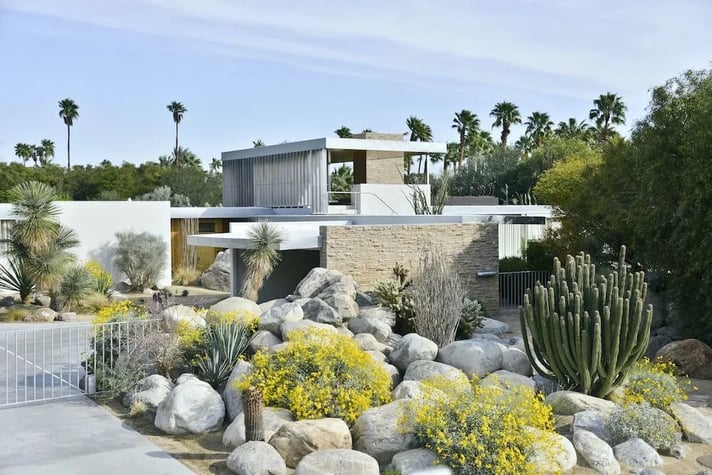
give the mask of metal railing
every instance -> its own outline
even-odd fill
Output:
[[[129,355],[147,333],[158,330],[161,324],[161,320],[132,320],[97,325],[83,324],[54,324],[50,326],[4,331],[0,328],[0,407],[35,402],[52,400],[86,394],[94,394],[101,385],[97,378],[101,371],[113,368],[121,355]]]
[[[500,307],[517,307],[523,304],[523,297],[527,290],[534,288],[537,282],[544,284],[548,281],[550,275],[550,271],[521,271],[517,272],[499,272],[499,303]]]
[[[331,191],[326,193],[328,198],[328,195],[337,194],[360,195],[367,195],[375,197],[375,198],[392,212],[392,215],[398,215],[398,213],[387,203],[377,194],[373,192],[357,192],[349,191],[351,192],[337,191]],[[353,200],[352,203],[353,206]]]

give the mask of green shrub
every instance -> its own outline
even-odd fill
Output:
[[[542,397],[529,388],[520,387],[507,391],[496,385],[481,386],[475,379],[471,383],[440,380],[432,380],[427,382],[424,398],[410,401],[400,422],[400,429],[406,433],[412,432],[420,444],[436,453],[455,473],[467,475],[504,474],[537,474],[537,468],[530,461],[533,451],[533,444],[538,436],[528,427],[549,433],[553,432],[553,415],[550,407],[544,403]]]
[[[80,306],[84,299],[94,292],[96,285],[96,281],[86,268],[82,266],[73,266],[68,269],[60,282],[58,296],[61,308],[65,310],[73,310]]]
[[[134,384],[146,376],[146,372],[142,365],[127,354],[123,353],[118,355],[111,365],[102,363],[97,359],[90,372],[94,374],[96,378],[96,382],[97,396],[101,398],[112,399],[123,397]]]
[[[524,258],[518,257],[507,257],[499,260],[499,272],[512,272],[525,271],[532,270],[528,262]]]
[[[367,409],[389,402],[391,379],[385,369],[348,337],[331,331],[318,329],[291,332],[289,345],[277,352],[259,351],[253,358],[254,372],[237,385],[241,391],[252,386],[262,390],[265,406],[281,407],[291,410],[297,419],[310,419],[328,417],[340,418],[351,424]]]
[[[392,323],[395,332],[401,334],[414,333],[413,320],[413,308],[411,298],[404,292],[409,284],[409,280],[405,285],[398,279],[385,279],[377,282],[374,289],[373,296],[375,303],[392,311],[395,317]]]
[[[241,322],[233,322],[231,323],[219,323],[207,326],[205,333],[205,343],[206,350],[202,357],[197,360],[197,375],[216,389],[225,383],[240,357],[245,352],[252,338],[253,330]]]
[[[629,374],[620,393],[622,397],[610,398],[623,405],[647,403],[651,406],[668,412],[671,403],[686,400],[688,395],[682,385],[689,386],[690,382],[684,378],[678,379],[676,368],[673,363],[658,360],[653,362],[646,358],[642,358],[633,368]]]
[[[144,232],[140,233],[130,232],[118,232],[116,236],[118,243],[115,259],[115,263],[120,270],[125,273],[130,282],[132,289],[141,291],[155,284],[159,274],[166,264],[166,255],[167,245],[160,236]]]
[[[617,408],[609,414],[605,423],[605,427],[612,440],[612,445],[616,445],[632,438],[640,438],[657,450],[662,449],[668,450],[679,444],[681,440],[680,428],[673,418],[662,410],[652,407],[646,403],[641,404],[630,404],[622,408]]]

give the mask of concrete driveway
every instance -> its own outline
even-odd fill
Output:
[[[14,406],[0,409],[0,475],[13,475],[50,474],[57,475],[111,475],[116,474],[149,475],[187,475],[193,472],[111,414],[107,412],[85,396],[37,404]]]

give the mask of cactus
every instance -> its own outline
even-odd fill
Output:
[[[527,356],[537,372],[547,378],[557,381],[562,388],[574,390],[603,398],[622,382],[634,363],[641,358],[647,347],[652,319],[652,306],[643,309],[647,288],[643,272],[629,273],[625,261],[625,246],[621,246],[618,270],[598,279],[589,255],[567,256],[565,269],[555,257],[553,273],[545,286],[537,282],[533,290],[527,289],[523,306],[518,310]]]
[[[245,441],[264,441],[265,437],[263,422],[263,400],[261,390],[251,387],[243,392],[243,405],[245,428]]]

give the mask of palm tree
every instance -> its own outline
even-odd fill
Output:
[[[525,123],[526,127],[526,132],[533,140],[536,147],[540,147],[543,143],[544,139],[552,133],[552,128],[554,124],[547,113],[539,112],[537,111],[528,116]]]
[[[337,169],[333,170],[330,176],[330,192],[350,192],[353,184],[353,170],[344,164],[343,164]],[[349,194],[332,193],[330,196],[337,201],[346,201],[350,198]]]
[[[343,126],[341,126],[341,127],[333,132],[340,138],[352,138],[353,135],[349,127]]]
[[[492,152],[495,145],[491,134],[486,131],[477,131],[477,133],[473,133],[468,137],[467,148],[470,156],[479,155],[485,155]]]
[[[613,131],[611,125],[621,125],[625,123],[625,112],[627,108],[623,102],[621,97],[611,92],[608,92],[599,96],[599,98],[594,100],[594,108],[589,111],[589,119],[594,120],[599,134],[599,141],[606,141],[611,136]]]
[[[372,133],[373,133],[373,130],[369,128],[366,128],[361,131],[361,134]]]
[[[554,132],[554,134],[561,138],[570,139],[588,140],[590,133],[590,128],[585,119],[579,122],[575,117],[570,117],[567,122],[561,121],[558,125]]]
[[[265,145],[265,144],[261,139],[257,139],[257,140],[252,142],[253,146],[253,148],[264,147]]]
[[[187,112],[186,108],[181,102],[173,101],[165,107],[172,113],[173,120],[175,124],[175,139],[174,156],[180,158],[178,150],[179,149],[178,142],[178,125],[181,121],[183,117],[183,114]],[[176,161],[175,165],[180,165]]]
[[[222,167],[222,163],[221,160],[216,158],[212,158],[210,163],[209,166],[209,170],[211,174],[219,174]]]
[[[453,121],[452,128],[456,129],[459,135],[459,153],[458,168],[461,167],[464,159],[466,145],[470,136],[478,131],[480,122],[476,114],[474,114],[468,110],[464,109],[460,112],[455,114]]]
[[[534,148],[535,144],[533,138],[528,134],[523,135],[515,142],[514,147],[521,151],[521,157],[528,156]]]
[[[250,245],[249,249],[244,249],[241,253],[246,269],[244,280],[240,293],[243,297],[257,302],[259,291],[280,260],[281,258],[278,248],[283,240],[282,231],[269,222],[258,222],[248,232],[248,238]]]
[[[17,143],[14,149],[15,155],[22,160],[24,166],[28,159],[32,158],[33,154],[33,146],[29,144],[23,143]]]
[[[496,119],[491,127],[502,127],[501,138],[501,147],[506,150],[508,137],[511,131],[510,129],[511,125],[517,124],[521,124],[521,118],[519,110],[515,104],[508,102],[498,102],[489,114]]]
[[[79,117],[78,111],[79,107],[71,98],[66,98],[58,102],[59,108],[60,108],[59,115],[63,120],[67,128],[67,169],[71,169],[70,148],[70,133],[71,127]]]
[[[200,168],[201,164],[200,160],[190,149],[179,146],[170,156],[170,160],[173,166],[187,167],[191,167]]]
[[[53,141],[49,139],[43,139],[40,146],[42,150],[41,158],[39,158],[40,166],[45,166],[51,163],[52,159],[55,155],[55,145]]]
[[[432,142],[432,128],[416,116],[411,116],[406,120],[406,124],[410,131],[410,141]],[[418,165],[418,174],[420,174],[423,156],[420,154]],[[411,172],[411,161],[409,156],[408,159],[408,176]],[[426,169],[427,167],[427,161],[426,163]]]

